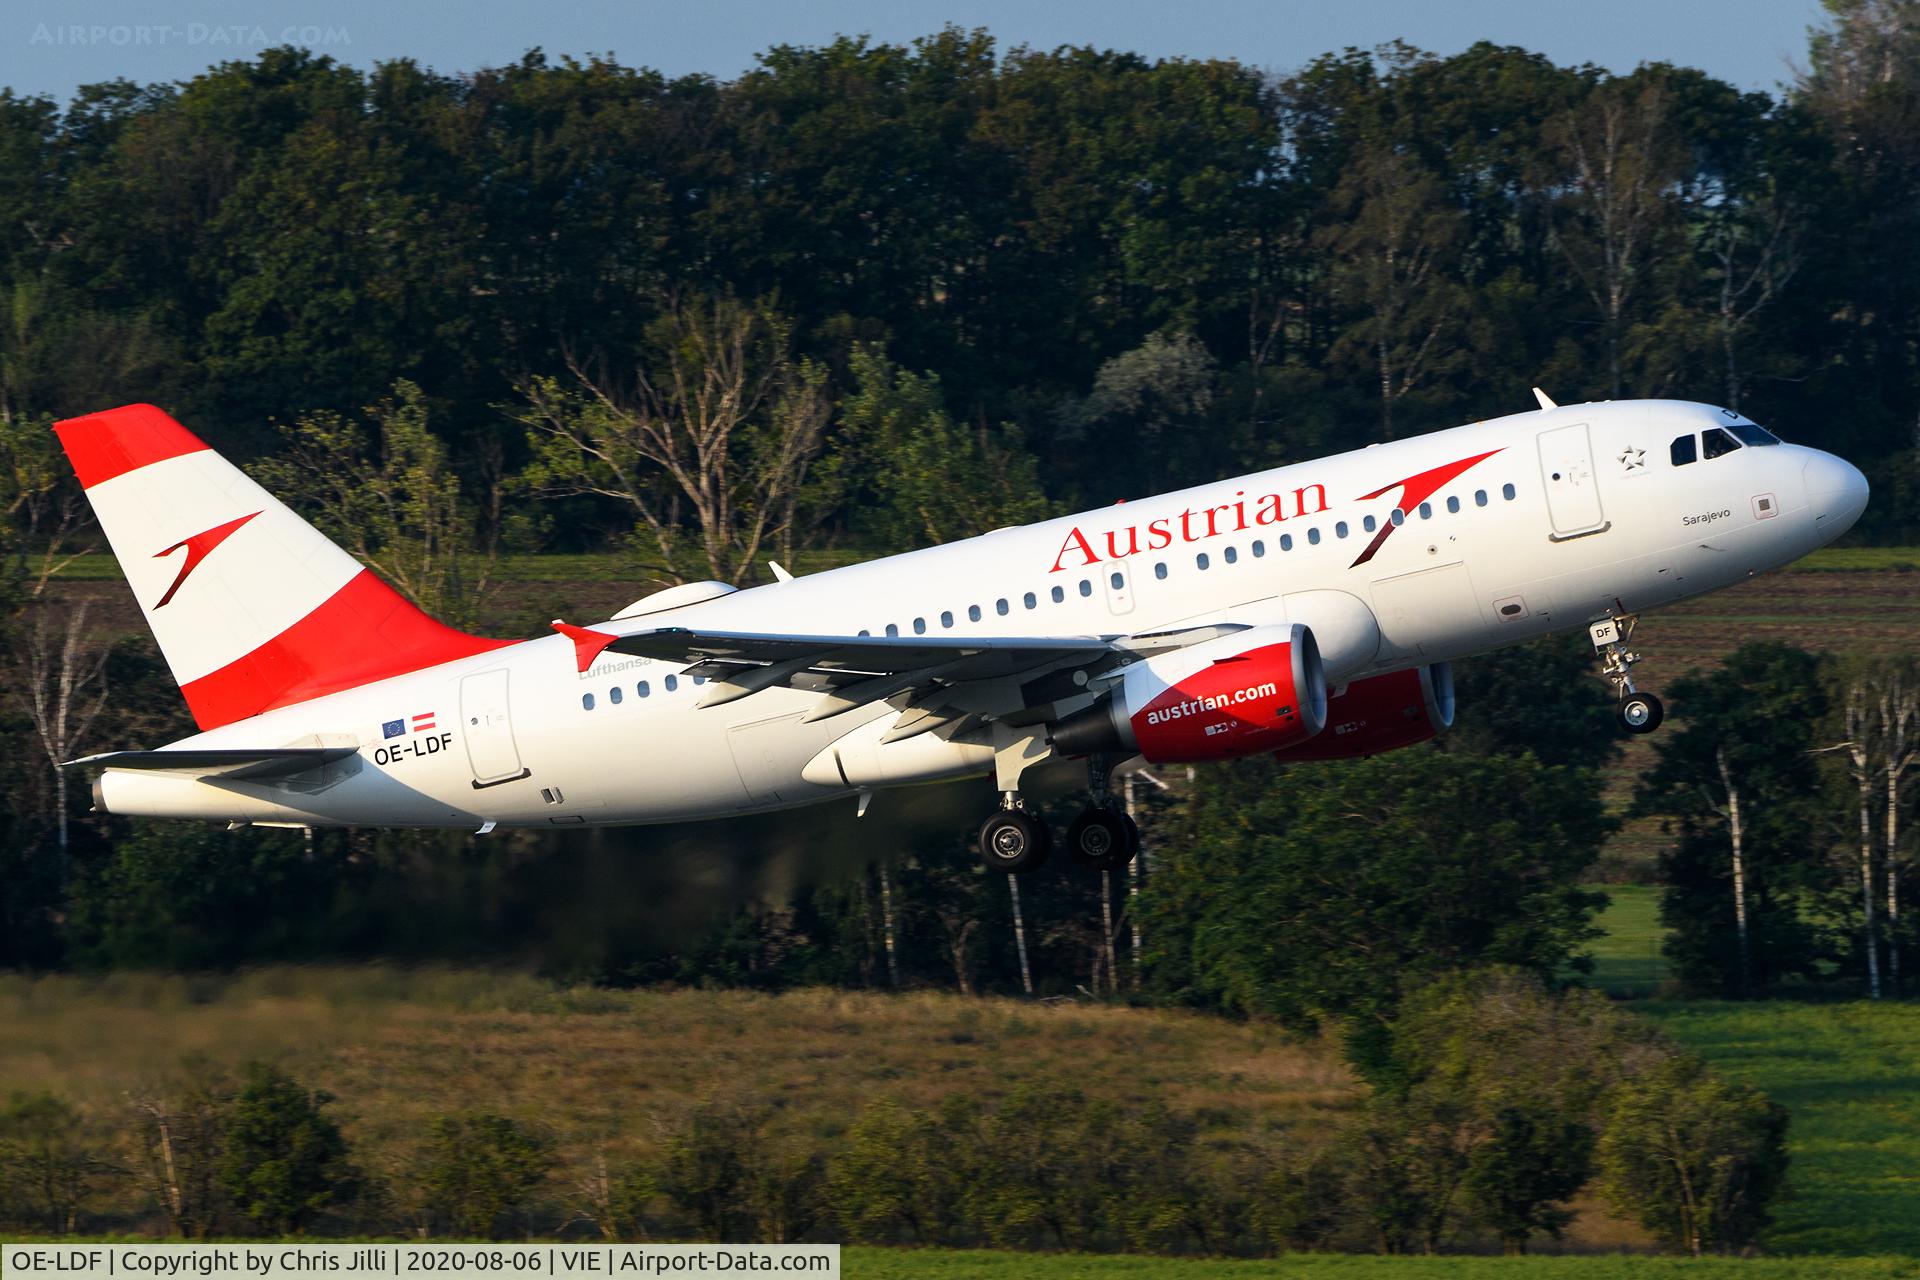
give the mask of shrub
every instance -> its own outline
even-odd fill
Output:
[[[506,1117],[484,1112],[441,1117],[433,1124],[429,1155],[421,1178],[431,1215],[452,1236],[498,1238],[512,1218],[523,1213],[531,1196],[547,1175],[551,1160],[549,1139]]]
[[[246,1080],[234,1100],[218,1171],[219,1181],[236,1208],[271,1235],[301,1234],[319,1211],[352,1199],[360,1178],[348,1161],[346,1144],[337,1126],[323,1112],[332,1095],[307,1089],[271,1065],[255,1063],[248,1068]]]

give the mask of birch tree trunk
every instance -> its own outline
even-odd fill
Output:
[[[1872,822],[1873,783],[1869,742],[1871,730],[1865,684],[1857,679],[1848,688],[1845,712],[1848,757],[1858,794],[1859,866],[1863,911],[1863,946],[1866,964],[1868,998],[1877,999],[1881,996],[1873,871],[1874,849]]]
[[[881,893],[884,948],[890,987],[897,990],[899,985],[897,968],[893,900],[890,876],[883,862],[878,869]]]
[[[1026,995],[1031,996],[1033,992],[1017,876],[1009,872],[1007,876],[1011,896],[1012,914],[1023,989]]]
[[[1726,797],[1726,810],[1731,851],[1731,863],[1738,956],[1736,992],[1742,999],[1747,995],[1751,971],[1747,908],[1745,893],[1744,832],[1739,790],[1731,775],[1724,748],[1716,750],[1716,760]]]

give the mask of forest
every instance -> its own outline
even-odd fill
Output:
[[[66,103],[0,91],[0,968],[28,975],[230,974],[270,964],[493,965],[620,1000],[692,989],[956,992],[1188,1009],[1328,1037],[1370,1098],[1314,1145],[1208,1146],[1205,1110],[1122,1117],[1097,1096],[1019,1092],[972,1109],[881,1097],[781,1166],[740,1164],[773,1113],[703,1102],[645,1155],[553,1199],[553,1139],[504,1116],[450,1110],[382,1177],[350,1162],[324,1087],[266,1063],[188,1074],[118,1116],[112,1142],[62,1147],[75,1115],[58,1094],[15,1097],[0,1119],[0,1170],[40,1169],[39,1230],[70,1230],[107,1186],[131,1203],[182,1203],[151,1157],[168,1124],[202,1123],[201,1204],[166,1230],[527,1232],[530,1201],[619,1239],[640,1232],[1258,1253],[1280,1247],[1443,1251],[1464,1231],[1508,1252],[1559,1234],[1577,1191],[1600,1185],[1662,1245],[1689,1252],[1751,1247],[1783,1175],[1784,1112],[1581,991],[1618,833],[1631,826],[1658,846],[1625,874],[1656,881],[1673,993],[1899,996],[1911,983],[1912,776],[1920,772],[1920,682],[1910,641],[1852,652],[1838,634],[1725,641],[1671,685],[1677,723],[1628,758],[1583,641],[1546,642],[1461,665],[1462,726],[1436,744],[1372,762],[1168,770],[1130,783],[1149,853],[1120,877],[1051,868],[1021,891],[979,871],[962,848],[966,794],[942,788],[878,810],[577,836],[222,830],[96,816],[60,760],[191,731],[49,429],[57,419],[136,400],[161,404],[436,616],[508,636],[685,580],[767,581],[771,559],[803,573],[1239,472],[1530,409],[1535,385],[1559,400],[1670,397],[1716,402],[1860,465],[1875,489],[1855,547],[1920,543],[1920,15],[1900,0],[1832,0],[1795,83],[1765,95],[1664,63],[1615,74],[1486,43],[1445,58],[1402,45],[1330,53],[1286,72],[1089,48],[1002,48],[986,30],[771,49],[735,81],[542,54],[458,76],[403,59],[361,68],[285,47],[172,84],[89,84]],[[1058,1152],[1181,1150],[1163,1182],[1073,1201],[984,1155],[973,1190],[927,1171],[1046,1113]],[[1681,1107],[1743,1172],[1712,1212],[1676,1214],[1648,1139]],[[1584,1072],[1502,1092],[1556,1026],[1582,1036]],[[298,1139],[313,1200],[262,1187],[257,1149]],[[1452,1019],[1508,1038],[1495,1067],[1420,1034]],[[510,1203],[466,1180],[476,1160],[506,1182]],[[1181,1217],[1197,1194],[1227,1217]]]

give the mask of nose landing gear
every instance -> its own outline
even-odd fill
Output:
[[[1653,694],[1637,691],[1629,671],[1641,656],[1625,647],[1637,623],[1637,615],[1617,615],[1591,625],[1589,629],[1590,637],[1602,660],[1602,674],[1613,686],[1617,701],[1617,717],[1624,731],[1637,735],[1648,734],[1658,728],[1664,717],[1663,704]]]

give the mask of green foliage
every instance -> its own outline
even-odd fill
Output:
[[[1531,643],[1461,660],[1454,664],[1457,706],[1456,723],[1437,740],[1444,750],[1469,754],[1531,754],[1543,763],[1597,769],[1612,763],[1620,754],[1621,742],[1608,685],[1598,676],[1597,661],[1584,635],[1547,636]]]
[[[0,1112],[0,1221],[28,1231],[64,1235],[75,1232],[81,1215],[103,1185],[117,1170],[108,1162],[79,1114],[68,1102],[49,1094],[15,1095]]]
[[[254,465],[254,478],[271,491],[282,494],[330,537],[376,570],[429,614],[459,622],[470,621],[489,576],[490,556],[484,555],[478,520],[442,443],[431,428],[430,404],[421,387],[404,379],[394,383],[392,395],[365,409],[368,426],[328,410],[307,414],[281,429],[282,451]]]
[[[1785,1148],[1787,1112],[1754,1088],[1722,1079],[1695,1058],[1675,1058],[1622,1085],[1610,1098],[1611,1117],[1597,1144],[1602,1191],[1615,1210],[1632,1213],[1670,1245],[1695,1255],[1710,1251],[1735,1251],[1752,1244],[1771,1220],[1766,1207],[1784,1181],[1788,1160]]]
[[[1670,687],[1674,719],[1653,742],[1655,762],[1636,788],[1636,810],[1667,817],[1678,839],[1661,864],[1666,887],[1660,917],[1670,931],[1663,949],[1678,978],[1698,989],[1738,993],[1788,977],[1814,973],[1822,952],[1816,922],[1807,911],[1809,896],[1823,880],[1816,808],[1821,786],[1814,749],[1827,703],[1820,657],[1776,641],[1743,645],[1712,675],[1691,674]],[[1749,937],[1744,970],[1733,905],[1732,832],[1735,812],[1739,815]]]
[[[322,1109],[333,1099],[324,1091],[310,1091],[270,1064],[253,1063],[234,1099],[219,1167],[220,1182],[237,1210],[270,1235],[303,1234],[317,1213],[351,1199],[359,1176],[348,1162],[346,1144],[338,1128]]]
[[[434,1222],[453,1237],[494,1239],[523,1230],[520,1221],[536,1188],[546,1179],[551,1162],[551,1141],[530,1127],[509,1117],[486,1112],[469,1112],[436,1118],[424,1168],[419,1171],[419,1186]]]
[[[861,459],[859,491],[869,497],[857,522],[877,545],[898,549],[934,545],[1036,520],[1046,515],[1046,501],[1033,458],[1025,451],[1018,428],[1007,424],[998,431],[956,423],[945,407],[938,377],[900,370],[875,348],[860,346],[853,352],[850,367],[855,389],[842,403],[842,453]]]
[[[1479,964],[1512,964],[1546,975],[1565,965],[1593,933],[1589,920],[1604,898],[1576,887],[1607,828],[1593,774],[1512,757],[1473,758],[1417,748],[1374,759],[1294,770],[1255,760],[1201,773],[1185,830],[1156,864],[1141,905],[1155,984],[1171,995],[1234,1011],[1269,1014],[1303,1026],[1329,1015],[1349,1019],[1360,1034],[1391,1011],[1403,989],[1421,976]]]

